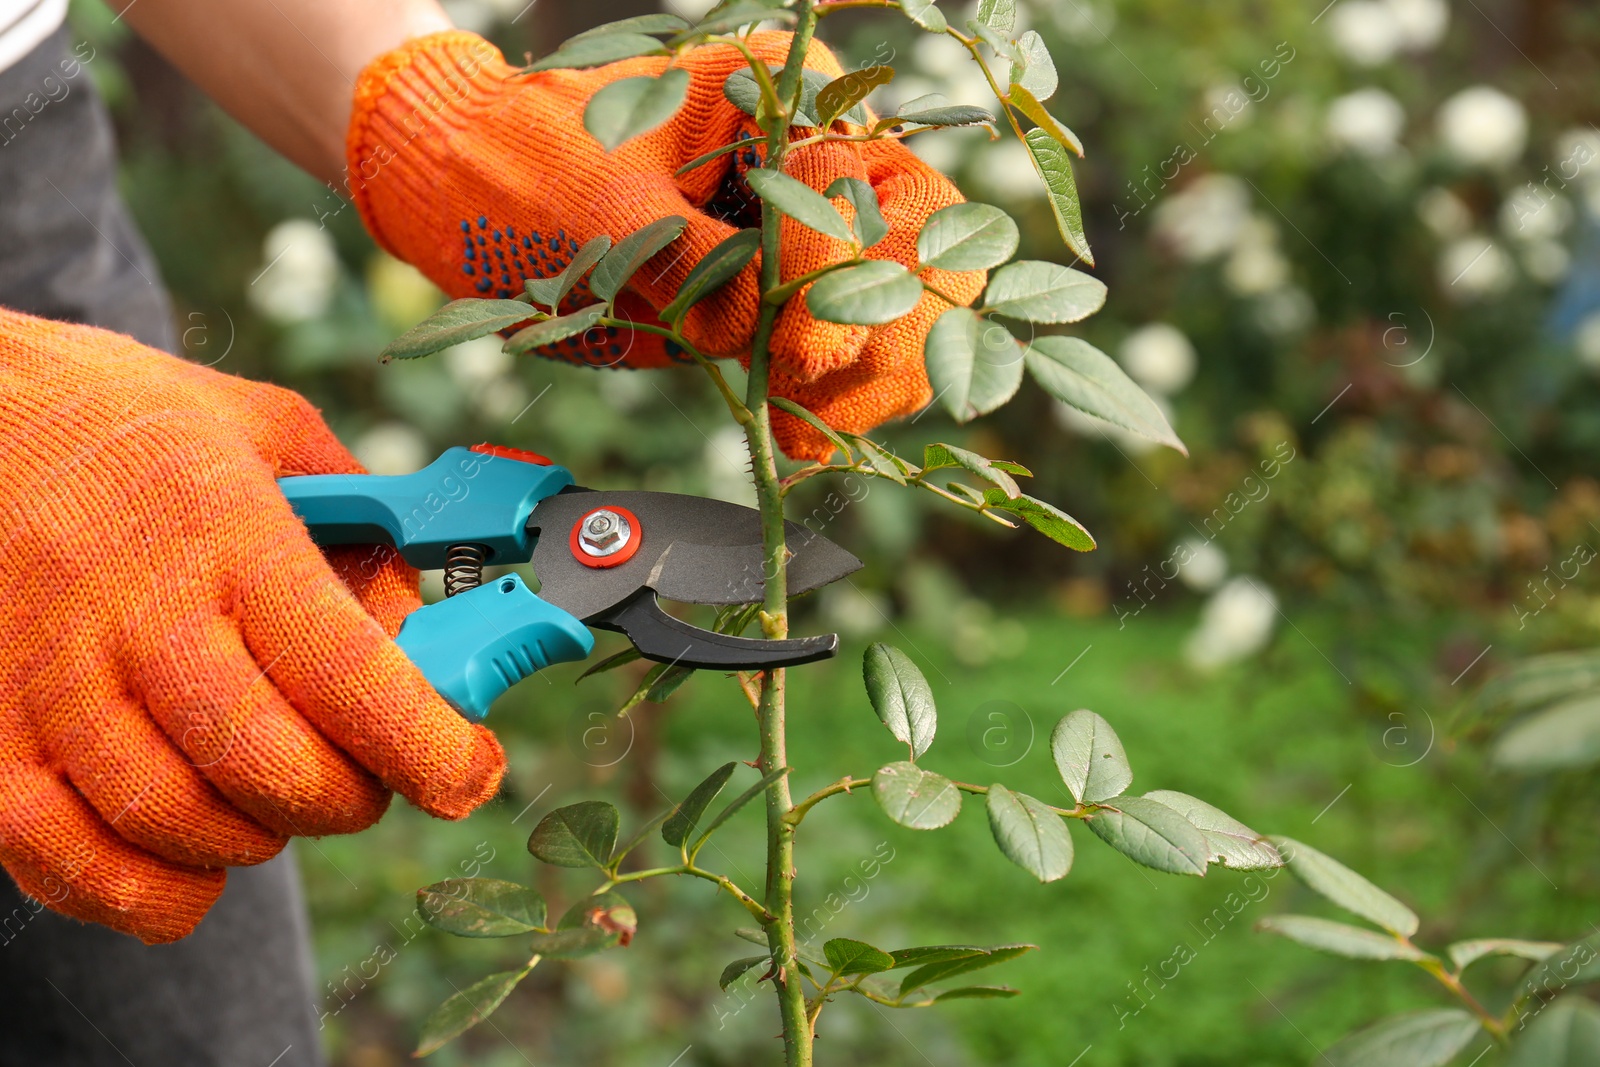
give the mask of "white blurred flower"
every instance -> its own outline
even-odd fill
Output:
[[[749,460],[743,431],[736,425],[722,426],[711,434],[702,452],[702,459],[708,495],[713,498],[745,505],[755,505],[754,489],[748,473]]]
[[[668,12],[679,16],[693,23],[699,21],[715,6],[718,0],[663,0],[662,7]]]
[[[333,297],[339,277],[339,261],[330,236],[319,224],[306,219],[291,219],[274,226],[263,239],[263,266],[248,287],[247,299],[262,315],[278,323],[294,323],[318,317],[326,310]]]
[[[1202,609],[1199,625],[1187,641],[1184,652],[1186,660],[1200,670],[1212,670],[1248,657],[1261,650],[1269,640],[1276,620],[1277,598],[1260,580],[1241,576],[1230,580],[1214,593]]]
[[[1558,241],[1545,239],[1527,242],[1522,249],[1522,262],[1530,277],[1541,284],[1553,285],[1563,280],[1571,268],[1571,255],[1567,248]]]
[[[1499,213],[1500,227],[1507,236],[1518,240],[1531,241],[1551,239],[1563,233],[1571,223],[1574,212],[1571,202],[1567,198],[1542,191],[1534,192],[1525,187],[1503,201]]]
[[[1234,124],[1245,125],[1252,119],[1251,98],[1240,83],[1220,83],[1209,87],[1203,95],[1206,120],[1217,125],[1220,130]]]
[[[1224,553],[1210,540],[1192,538],[1183,542],[1175,553],[1175,558],[1183,560],[1179,565],[1178,576],[1185,585],[1196,592],[1208,592],[1216,588],[1226,576],[1228,569],[1228,562]]]
[[[505,375],[513,366],[514,357],[504,351],[502,339],[497,336],[485,336],[456,345],[444,351],[443,356],[445,365],[452,378],[465,388],[480,387]]]
[[[1470,230],[1473,220],[1472,211],[1462,199],[1447,189],[1436,187],[1429,190],[1418,199],[1417,213],[1424,225],[1440,239],[1449,239],[1462,236]]]
[[[1387,0],[1387,5],[1397,27],[1401,48],[1410,51],[1420,51],[1433,48],[1441,41],[1449,25],[1450,13],[1446,0]]]
[[[1182,258],[1191,262],[1207,260],[1231,249],[1249,218],[1250,198],[1247,185],[1236,176],[1225,174],[1206,174],[1160,202],[1154,211],[1153,232],[1156,240],[1169,246]]]
[[[1330,141],[1343,149],[1370,157],[1381,157],[1394,152],[1399,145],[1399,138],[1405,124],[1405,114],[1400,102],[1391,94],[1380,88],[1368,87],[1340,96],[1331,102],[1325,120],[1325,130]]]
[[[429,462],[427,440],[407,423],[385,422],[374,426],[354,442],[350,450],[369,473],[384,475],[408,474],[420,469]]]
[[[1591,127],[1574,127],[1561,132],[1554,140],[1551,161],[1561,180],[1570,180],[1582,176],[1595,176],[1600,173],[1600,132]]]
[[[1498,243],[1479,233],[1452,240],[1441,252],[1437,271],[1438,283],[1451,298],[1462,302],[1503,291],[1510,283],[1512,275],[1510,258]]]
[[[1171,324],[1154,322],[1137,328],[1123,340],[1117,351],[1119,361],[1130,376],[1147,389],[1163,395],[1172,395],[1182,390],[1193,378],[1197,362],[1195,349],[1185,334]]]
[[[827,628],[852,637],[869,637],[883,629],[889,622],[891,605],[883,594],[874,590],[863,590],[853,583],[827,585],[818,593],[820,612]]]
[[[412,326],[438,308],[443,301],[443,293],[414,267],[379,250],[370,257],[366,266],[366,279],[368,295],[376,312],[386,325],[397,334]]]
[[[1268,220],[1258,215],[1252,217],[1241,229],[1237,240],[1224,268],[1223,277],[1230,290],[1239,295],[1248,296],[1270,292],[1285,285],[1289,281],[1290,267],[1288,261],[1279,253],[1277,227]]]
[[[1575,329],[1573,341],[1576,354],[1580,362],[1593,372],[1600,373],[1600,312],[1593,312],[1581,321]]]
[[[629,371],[619,371],[601,375],[598,380],[598,391],[611,409],[623,413],[628,413],[638,408],[653,395],[659,395],[653,381],[646,374]]]
[[[1459,161],[1471,166],[1502,167],[1517,160],[1525,148],[1527,136],[1527,115],[1520,102],[1495,88],[1481,85],[1461,90],[1452,96],[1441,106],[1437,119],[1439,134],[1447,152]]]
[[[1116,26],[1117,14],[1114,6],[1110,3],[1099,3],[1092,0],[1074,0],[1069,3],[1054,3],[1041,6],[1041,10],[1047,11],[1052,15],[1057,27],[1063,35],[1075,44],[1096,45],[1109,40]]]
[[[1342,0],[1327,13],[1327,26],[1335,48],[1353,63],[1363,66],[1376,66],[1392,58],[1404,43],[1403,30],[1392,6],[1382,0]]]
[[[1290,285],[1274,290],[1258,297],[1253,301],[1252,317],[1258,327],[1266,333],[1274,336],[1285,337],[1303,332],[1315,321],[1316,306],[1309,294],[1299,287]]]
[[[1031,199],[1044,197],[1047,191],[1033,165],[1029,151],[1022,142],[1012,137],[979,146],[979,164],[972,176],[973,182],[983,194],[1008,203],[1018,203]],[[912,138],[913,143],[920,138]]]
[[[992,99],[992,92],[981,70],[964,46],[947,35],[920,34],[911,52],[915,70],[936,83],[938,91],[948,96],[956,103],[972,103]]]

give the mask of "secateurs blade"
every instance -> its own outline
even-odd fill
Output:
[[[656,597],[716,606],[759,603],[766,580],[759,512],[719,500],[647,491],[598,491],[575,486],[570,472],[537,453],[491,445],[449,449],[423,470],[407,475],[316,475],[279,479],[280,487],[319,545],[378,543],[393,546],[413,567],[445,569],[447,598],[408,616],[396,640],[451,705],[476,721],[509,686],[551,663],[586,658],[594,644],[587,626],[623,633],[645,658],[692,668],[757,670],[802,664],[833,656],[839,641],[834,633],[789,640],[753,639],[706,630],[668,615]],[[801,595],[845,576],[862,566],[852,554],[803,526],[788,522],[787,592]],[[530,562],[541,586],[537,595],[514,573],[483,584],[483,566]]]

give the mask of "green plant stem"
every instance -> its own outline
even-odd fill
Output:
[[[855,789],[872,785],[872,779],[847,776],[817,791],[792,807],[787,817],[792,826],[797,827],[809,811],[819,803],[835,795],[852,793]],[[1087,818],[1099,811],[1115,807],[1114,802],[1110,804],[1089,803],[1076,805],[1071,809],[1042,805],[1060,817],[1082,819]],[[952,781],[952,785],[960,791],[976,795],[987,795],[990,787],[971,783]]]
[[[599,325],[630,329],[663,337],[681,346],[711,378],[736,421],[743,427],[747,424],[751,416],[749,411],[733,391],[719,369],[711,359],[703,354],[678,331],[655,325],[601,317]]]
[[[857,255],[851,259],[828,264],[793,279],[765,292],[763,296],[763,303],[780,306],[795,295],[804,286],[831,272],[847,267],[858,265],[864,261]]]
[[[798,970],[793,904],[794,858],[794,828],[786,818],[793,805],[788,775],[778,775],[766,791],[767,856],[765,907],[772,919],[763,923],[775,966],[774,987],[778,999],[787,1067],[812,1067],[813,1033],[807,1016],[805,992]],[[770,378],[770,343],[779,305],[762,302],[753,342],[745,403],[752,416],[745,428],[763,533],[764,581],[762,628],[767,637],[777,639],[787,636],[787,591],[783,496],[775,458],[768,401]],[[778,113],[762,117],[761,127],[767,139],[765,167],[781,171],[788,144],[788,115],[798,98],[804,57],[818,22],[813,0],[799,0],[796,30],[777,87]],[[783,670],[762,672],[756,714],[760,737],[759,768],[764,775],[787,765]],[[780,215],[763,200],[761,224],[761,291],[767,292],[781,285]]]
[[[712,882],[733,896],[759,921],[766,923],[772,921],[774,917],[756,900],[725,876],[704,870],[689,863],[670,867],[653,868],[613,876],[595,890],[592,895],[599,895],[621,884],[672,875],[688,875]]]
[[[1441,961],[1430,958],[1414,962],[1431,975],[1450,992],[1475,1016],[1486,1031],[1501,1045],[1508,1044],[1507,1028],[1503,1021],[1489,1012],[1463,984],[1457,976],[1447,970]],[[1412,944],[1409,939],[1401,939],[1408,945]]]

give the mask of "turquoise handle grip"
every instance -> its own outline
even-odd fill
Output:
[[[475,543],[489,548],[489,563],[527,562],[533,549],[525,526],[536,504],[572,484],[572,475],[564,468],[453,446],[422,470],[406,475],[314,475],[281,478],[278,484],[319,545],[389,543],[411,564],[420,569],[442,568],[450,545]]]
[[[405,619],[396,641],[449,704],[471,721],[482,721],[493,701],[518,681],[555,662],[586,659],[593,647],[593,636],[578,619],[538,598],[516,574],[506,576],[415,611]]]

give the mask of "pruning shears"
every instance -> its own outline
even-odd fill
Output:
[[[649,491],[599,491],[576,486],[570,471],[536,453],[494,444],[449,448],[427,467],[408,475],[312,475],[281,478],[280,488],[319,545],[387,544],[418,569],[445,568],[447,598],[409,614],[395,640],[446,700],[471,721],[482,720],[494,699],[520,680],[553,663],[586,659],[594,646],[589,627],[624,633],[642,656],[658,662],[716,670],[760,670],[801,664],[831,657],[839,646],[836,634],[781,640],[747,638],[700,628],[667,614],[656,598],[712,605],[754,604],[762,600],[765,570],[759,512],[713,499]],[[852,554],[804,526],[788,522],[788,593],[801,595],[845,576],[862,566]],[[537,594],[514,572],[483,583],[483,566],[530,562],[540,585]]]

